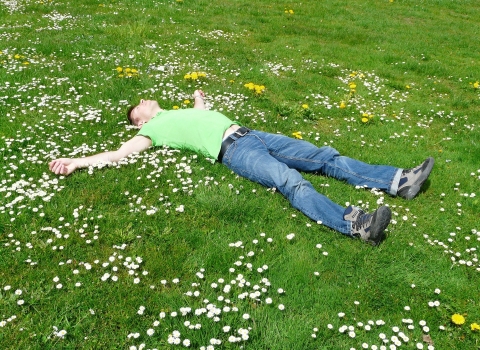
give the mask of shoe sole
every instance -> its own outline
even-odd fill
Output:
[[[376,210],[373,216],[371,225],[370,230],[370,234],[369,238],[367,242],[375,246],[379,244],[385,236],[384,231],[390,223],[391,219],[391,212],[390,208],[386,206],[383,206]]]
[[[415,183],[411,185],[403,197],[408,200],[410,200],[414,198],[418,193],[420,191],[423,184],[429,176],[433,168],[434,164],[434,158],[430,157],[423,163],[427,163],[425,168],[422,172],[421,176],[417,179]]]

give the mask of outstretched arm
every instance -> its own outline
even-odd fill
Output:
[[[206,109],[204,101],[205,93],[201,90],[196,90],[193,95],[194,101],[194,108],[201,109]]]
[[[149,148],[152,144],[151,140],[144,136],[136,136],[123,144],[118,150],[114,151],[105,152],[82,158],[61,158],[53,160],[49,164],[49,169],[54,173],[58,175],[68,175],[80,168],[84,168],[100,162],[116,162],[135,152],[141,152]]]

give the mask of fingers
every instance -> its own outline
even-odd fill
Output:
[[[61,171],[63,166],[60,161],[55,160],[49,164],[49,167],[52,172],[58,175]]]
[[[53,160],[53,161],[49,163],[49,169],[54,173],[57,175],[66,175],[68,174],[68,170],[61,160]]]

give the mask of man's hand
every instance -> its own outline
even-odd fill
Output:
[[[194,99],[198,97],[202,98],[203,100],[205,96],[205,93],[201,90],[195,90],[194,94],[193,92],[193,97]]]
[[[206,107],[204,101],[205,93],[201,90],[197,90],[193,93],[194,103],[194,108],[201,109],[206,109]]]
[[[69,175],[74,172],[77,168],[78,167],[74,159],[66,158],[60,158],[54,160],[49,163],[49,169],[54,173],[57,175]]]

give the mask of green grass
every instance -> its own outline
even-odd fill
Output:
[[[299,2],[190,0],[65,2],[25,0],[0,4],[0,348],[5,349],[126,349],[143,344],[150,349],[179,348],[167,341],[176,329],[192,348],[208,347],[212,338],[223,341],[213,348],[280,349],[360,349],[365,344],[381,346],[380,332],[390,340],[395,333],[405,349],[414,349],[430,337],[436,349],[478,349],[480,337],[469,325],[480,322],[479,301],[479,141],[480,99],[478,59],[480,6],[477,1],[305,1]],[[156,98],[164,108],[190,108],[183,102],[198,88],[205,90],[210,105],[251,128],[290,135],[300,130],[304,139],[320,146],[330,144],[343,154],[372,163],[411,167],[430,155],[436,158],[435,168],[422,193],[411,202],[355,188],[335,180],[309,174],[304,176],[322,193],[344,206],[347,202],[375,210],[379,198],[393,209],[395,222],[390,225],[386,241],[376,249],[309,221],[282,197],[192,153],[153,149],[117,167],[84,169],[66,178],[49,174],[47,163],[56,157],[79,156],[117,148],[137,131],[127,128],[124,113],[128,104],[143,98]],[[193,315],[209,303],[223,309],[216,320],[206,314]],[[266,86],[265,93],[256,97],[243,85],[250,82]],[[129,78],[119,77],[116,67],[138,69],[139,75]],[[192,82],[183,77],[192,71],[206,72],[206,79]],[[228,342],[240,329],[248,329],[248,340]],[[453,325],[450,317],[457,312],[467,318],[464,326]],[[355,338],[339,331],[343,325],[355,327]],[[397,327],[409,338],[406,343],[392,328]],[[363,113],[374,115],[366,124],[361,121]],[[190,329],[183,322],[202,325],[200,329]],[[186,317],[180,314],[185,306],[193,310]],[[55,336],[54,329],[67,331],[64,337]],[[423,331],[420,322],[424,321],[430,330]],[[357,84],[353,94],[349,84]]]

